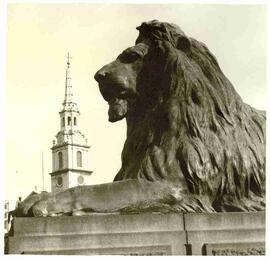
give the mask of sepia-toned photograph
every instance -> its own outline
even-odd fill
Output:
[[[3,243],[1,251],[5,255],[86,255],[165,256],[174,255],[211,256],[266,255],[265,221],[266,217],[266,128],[267,90],[267,7],[266,1],[238,1],[228,3],[219,1],[128,2],[24,1],[4,1],[1,13],[1,36],[4,40],[1,49],[1,101],[4,126],[1,135],[1,180],[2,184],[1,205],[3,209]]]

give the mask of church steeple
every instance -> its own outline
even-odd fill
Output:
[[[67,59],[67,65],[65,77],[65,93],[62,110],[59,112],[60,118],[60,130],[56,136],[56,142],[53,143],[52,151],[53,159],[53,170],[51,174],[51,178],[52,192],[56,192],[68,188],[79,185],[89,184],[90,179],[89,178],[92,172],[89,169],[88,152],[90,147],[87,144],[87,140],[79,128],[79,123],[80,113],[77,104],[74,100],[70,74],[70,60],[71,58],[68,52]]]
[[[62,104],[63,104],[63,110],[61,111],[69,110],[71,109],[75,111],[79,112],[77,107],[77,103],[74,100],[73,91],[71,82],[70,69],[70,60],[71,58],[68,52],[67,57],[67,64],[65,82],[65,93],[64,100]]]
[[[74,100],[73,91],[71,82],[70,69],[70,60],[71,58],[68,52],[67,59],[67,64],[65,82],[65,94],[63,104],[62,102],[63,107],[59,114],[60,114],[61,126],[61,131],[64,132],[64,137],[66,141],[71,142],[73,143],[74,139],[72,135],[70,135],[75,133],[73,132],[79,129],[78,125],[80,113],[77,104]]]
[[[67,59],[67,65],[66,72],[65,89],[65,96],[63,104],[64,105],[68,103],[71,103],[73,101],[73,97],[71,81],[70,72],[70,61],[71,57],[70,57],[68,52]]]

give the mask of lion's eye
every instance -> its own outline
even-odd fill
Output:
[[[136,52],[127,52],[129,53],[124,53],[119,56],[119,59],[123,62],[128,63],[136,61],[139,57],[140,59],[140,55]]]

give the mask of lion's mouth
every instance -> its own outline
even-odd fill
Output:
[[[109,106],[108,117],[109,115],[109,120],[110,122],[114,122],[118,121],[122,119],[127,115],[128,109],[128,103],[130,102],[132,103],[136,98],[136,93],[129,89],[122,83],[118,80],[117,82],[110,80],[110,84],[106,84],[109,82],[103,81],[104,82],[99,82],[99,88],[102,95],[104,99],[108,102]]]
[[[118,97],[126,94],[126,90],[124,89],[123,84],[119,83],[120,82],[115,83],[114,81],[110,80],[110,82],[107,81],[99,82],[99,88],[100,92],[104,99],[108,102],[114,98],[114,97]]]
[[[108,114],[110,123],[111,122],[115,122],[118,121],[122,119],[126,116],[128,109],[128,103],[126,99],[123,99],[115,97],[108,100],[109,108]]]
[[[123,84],[111,82],[110,86],[107,85],[109,84],[104,84],[107,82],[103,82],[99,84],[99,88],[102,95],[104,99],[108,102],[109,106],[108,114],[110,122],[114,122],[118,121],[122,119],[127,115],[128,109],[128,100],[132,100],[134,95],[134,94],[127,89],[124,88]]]

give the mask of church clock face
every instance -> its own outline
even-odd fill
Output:
[[[82,185],[84,183],[84,179],[83,176],[78,176],[77,180],[79,185]]]
[[[57,180],[56,184],[58,187],[62,187],[63,183],[63,179],[60,175],[58,178],[57,176]]]

